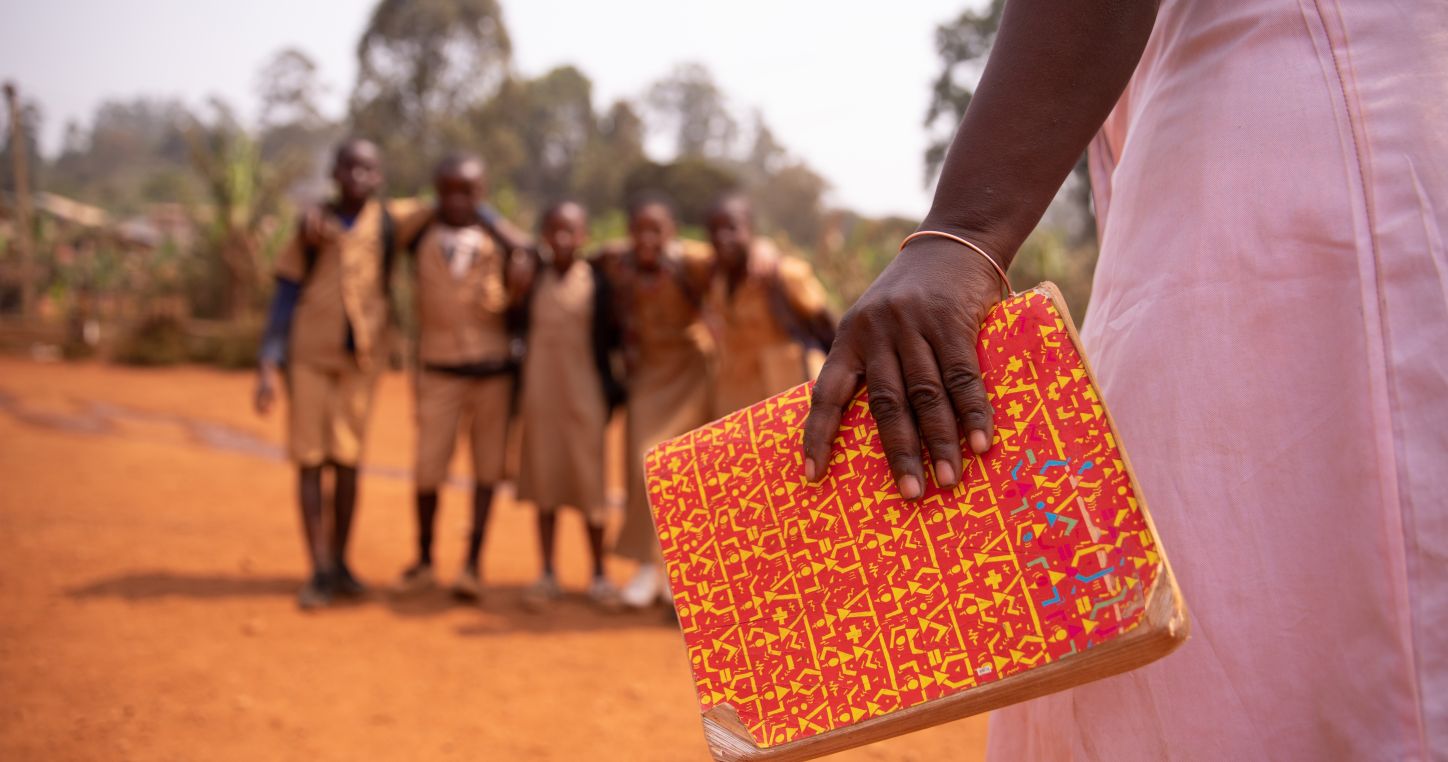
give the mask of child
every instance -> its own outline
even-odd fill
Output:
[[[460,428],[465,425],[469,435],[474,475],[472,526],[468,541],[466,561],[452,588],[457,596],[475,600],[481,598],[480,555],[495,485],[502,477],[516,359],[508,322],[510,303],[503,276],[512,247],[482,206],[488,190],[484,163],[476,156],[456,155],[443,160],[434,171],[437,206],[410,246],[415,258],[419,369],[416,384],[417,448],[415,474],[418,559],[401,574],[400,589],[411,592],[434,584],[432,549],[439,489],[444,482]]]
[[[630,209],[630,243],[619,264],[619,310],[624,322],[625,353],[628,361],[627,412],[629,473],[625,519],[615,552],[641,563],[636,576],[621,592],[622,603],[635,608],[650,606],[667,593],[659,557],[659,546],[643,480],[643,459],[649,448],[710,421],[710,377],[713,346],[699,312],[711,269],[707,247],[687,245],[678,240],[671,205],[659,198],[644,198]]]
[[[587,237],[587,215],[581,204],[563,201],[548,208],[542,217],[540,256],[531,271],[527,292],[527,350],[523,364],[521,414],[523,441],[518,496],[537,505],[543,576],[525,593],[525,604],[536,609],[560,596],[554,566],[557,507],[565,505],[580,509],[585,515],[593,576],[588,595],[594,603],[607,607],[616,600],[617,591],[604,575],[604,538],[606,514],[603,471],[605,431],[611,407],[621,401],[622,391],[613,377],[611,355],[619,339],[607,282],[596,265],[577,256]]]
[[[345,562],[357,496],[357,472],[375,385],[387,349],[384,335],[388,316],[386,285],[392,249],[391,215],[374,197],[382,182],[380,152],[372,142],[352,138],[336,149],[333,172],[337,196],[317,217],[323,229],[300,232],[280,254],[276,266],[276,290],[263,340],[254,405],[260,415],[269,412],[283,376],[288,396],[288,437],[290,457],[297,466],[301,515],[313,574],[298,595],[298,603],[305,610],[329,604],[335,596],[358,597],[365,591]],[[331,534],[325,532],[323,470],[332,471]]]
[[[769,240],[754,237],[750,203],[741,195],[728,195],[717,202],[706,220],[715,255],[716,272],[709,296],[709,311],[720,345],[713,417],[723,416],[816,377],[834,337],[835,322],[826,305],[824,289],[805,260],[780,254]]]

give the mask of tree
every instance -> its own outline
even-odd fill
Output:
[[[965,10],[956,19],[936,27],[935,45],[943,67],[932,86],[932,100],[925,119],[925,127],[933,133],[925,157],[925,185],[933,184],[955,132],[967,109],[996,37],[1005,0],[991,0],[984,10]]]
[[[221,314],[232,319],[251,316],[258,307],[263,267],[260,254],[267,231],[275,227],[284,189],[289,186],[299,172],[298,165],[263,161],[259,145],[240,125],[231,110],[218,100],[211,103],[213,115],[211,123],[195,121],[187,134],[194,168],[205,189],[210,205],[206,212],[199,215],[210,248],[225,272],[225,291]]]
[[[425,186],[432,160],[447,147],[468,144],[470,128],[461,117],[475,112],[507,82],[511,65],[511,44],[498,0],[379,0],[357,48],[359,70],[350,105],[351,120],[359,134],[376,140],[386,153],[392,187],[409,193]]]
[[[16,186],[14,151],[23,150],[25,163],[28,168],[30,184],[33,190],[37,183],[37,173],[43,166],[38,147],[38,135],[42,125],[42,112],[38,103],[29,98],[23,98],[17,91],[17,109],[20,116],[19,130],[12,122],[10,108],[0,106],[0,136],[4,137],[0,145],[0,191],[6,196],[13,194]],[[15,139],[17,135],[23,137],[18,146]]]
[[[39,167],[36,134],[40,119],[39,108],[29,101],[23,101],[14,83],[6,81],[3,86],[7,127],[3,154],[4,168],[3,172],[4,186],[14,222],[11,248],[15,249],[21,313],[26,321],[35,317],[38,274],[35,266],[34,223],[31,201],[33,190],[31,167]]]
[[[591,208],[599,211],[623,207],[626,203],[625,183],[630,173],[646,161],[644,147],[644,125],[633,106],[627,101],[621,100],[614,103],[606,114],[600,119],[590,141],[584,146],[577,163],[571,185],[574,193]]]
[[[760,114],[756,113],[753,120],[753,140],[749,150],[736,165],[747,195],[752,200],[760,232],[768,234],[783,233],[794,244],[809,247],[818,245],[823,230],[825,212],[823,198],[829,184],[804,161],[791,155],[770,130]]]
[[[327,192],[326,175],[331,148],[339,136],[340,129],[323,115],[320,102],[327,89],[320,77],[318,64],[309,56],[296,48],[286,48],[277,52],[258,72],[256,86],[260,107],[257,131],[261,155],[265,160],[296,168],[298,185],[290,189],[295,195],[309,199],[319,198]]]
[[[533,80],[510,81],[488,105],[483,108],[475,122],[484,142],[492,150],[484,150],[485,156],[512,155],[517,159],[506,164],[507,175],[518,191],[539,205],[569,193],[578,161],[594,136],[597,126],[592,103],[592,83],[581,71],[571,65],[554,69]],[[497,159],[492,159],[495,177],[503,168]]]
[[[187,133],[194,119],[188,110],[179,100],[142,97],[130,100],[105,101],[96,109],[88,128],[78,124],[68,125],[61,153],[48,168],[47,185],[59,193],[124,214],[141,212],[149,203],[168,201],[187,201],[201,191],[191,172]],[[166,195],[155,195],[159,189],[165,189]]]
[[[667,76],[651,86],[647,93],[646,102],[659,128],[674,132],[675,155],[682,158],[730,159],[739,127],[728,109],[725,97],[705,66],[697,63],[686,63],[678,66]]]
[[[805,163],[792,160],[771,177],[769,181],[749,192],[764,231],[781,231],[796,245],[812,247],[818,243],[823,229],[825,213],[823,195],[828,186],[825,180]]]
[[[321,112],[320,101],[327,89],[320,79],[318,64],[307,54],[296,48],[284,48],[276,53],[258,72],[256,88],[260,103],[259,123],[263,130],[281,125],[320,126],[326,121]]]
[[[685,157],[667,164],[648,162],[638,165],[624,180],[625,198],[631,200],[649,193],[660,193],[672,200],[678,219],[682,224],[696,226],[703,225],[709,209],[720,196],[739,187],[739,178],[726,168],[705,158]]]

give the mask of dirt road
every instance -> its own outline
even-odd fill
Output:
[[[42,364],[0,357],[0,693],[0,760],[308,760],[707,759],[682,644],[674,625],[661,616],[596,614],[576,595],[541,617],[521,611],[519,592],[537,571],[530,512],[506,501],[495,513],[485,565],[491,594],[482,608],[456,605],[443,593],[402,601],[380,594],[362,604],[305,615],[293,603],[304,569],[290,470],[280,458],[281,420],[259,420],[247,407],[250,377],[198,369],[138,370],[99,365]],[[410,405],[403,375],[385,378],[376,413],[353,556],[359,575],[383,587],[408,560],[413,536],[409,504]],[[983,748],[986,721],[975,718],[841,755],[842,760],[977,760]],[[464,491],[450,487],[443,496],[439,570],[450,574],[460,561],[465,523]],[[581,528],[571,515],[561,528],[560,575],[565,587],[580,591],[586,579]],[[621,565],[610,572],[621,581],[631,570]]]

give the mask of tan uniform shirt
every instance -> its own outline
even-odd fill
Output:
[[[428,229],[418,247],[416,258],[419,337],[419,358],[424,365],[455,366],[509,358],[509,340],[505,319],[507,295],[503,280],[505,253],[480,226],[455,228],[436,221]]]
[[[783,321],[796,319],[803,324],[826,309],[826,293],[807,262],[800,258],[779,255],[770,241],[757,240],[752,247],[750,273],[730,291],[726,276],[719,274],[710,288],[709,310],[720,344],[713,416],[723,416],[816,377],[824,355],[803,345],[792,327]]]
[[[305,247],[297,236],[280,252],[275,269],[276,276],[303,284],[292,322],[288,352],[289,363],[334,368],[348,364],[352,358],[347,346],[347,331],[350,324],[358,364],[366,365],[378,361],[380,352],[384,352],[388,317],[388,305],[384,287],[381,202],[369,201],[349,228],[344,230],[334,218],[328,238],[318,247],[314,261],[308,268]]]

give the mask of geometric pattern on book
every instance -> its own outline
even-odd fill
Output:
[[[1161,564],[1100,398],[1051,296],[1034,290],[1013,295],[996,307],[984,325],[976,348],[995,414],[995,438],[987,454],[968,460],[960,486],[942,491],[930,481],[921,500],[907,503],[896,494],[863,393],[846,412],[826,479],[814,486],[804,482],[800,444],[810,389],[800,386],[655,448],[646,459],[648,490],[677,613],[683,632],[702,710],[731,704],[759,747],[770,747],[885,715],[1071,657],[1135,627]]]

